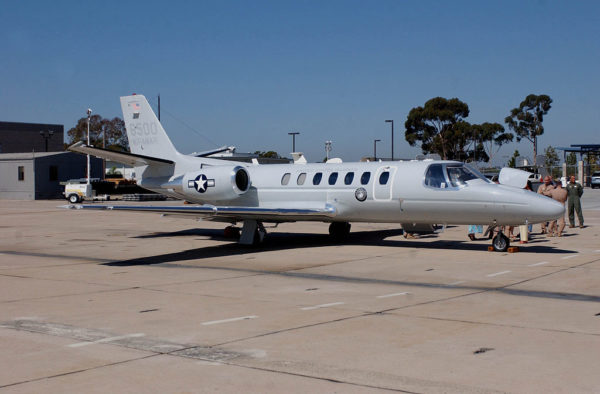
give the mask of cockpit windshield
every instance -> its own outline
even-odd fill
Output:
[[[425,185],[436,188],[459,187],[467,185],[467,182],[473,180],[479,180],[487,183],[491,182],[475,169],[467,165],[461,164],[432,164],[428,169],[425,178]]]

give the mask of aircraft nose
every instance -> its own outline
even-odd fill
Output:
[[[559,202],[547,197],[539,196],[540,198],[537,199],[529,205],[530,210],[533,221],[547,221],[554,220],[564,215],[565,210],[564,205]]]

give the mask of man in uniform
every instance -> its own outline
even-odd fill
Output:
[[[550,223],[548,236],[556,236],[561,237],[565,226],[565,222],[564,213],[558,220],[555,220]],[[562,182],[558,181],[556,187],[551,192],[551,197],[555,200],[559,202],[564,206],[567,199],[567,190],[562,188]],[[556,227],[558,223],[558,228]]]
[[[568,207],[570,228],[575,227],[574,211],[578,212],[577,213],[580,228],[584,227],[583,221],[584,223],[581,207],[580,197],[582,196],[583,192],[583,187],[579,184],[575,182],[575,176],[571,176],[570,181],[567,185],[568,203]]]
[[[544,195],[548,197],[551,197],[551,192],[554,188],[554,185],[552,183],[552,179],[549,175],[544,178],[544,184],[540,185],[537,191],[538,194],[540,194]],[[547,223],[542,221],[541,226],[541,233],[544,234],[547,232]]]

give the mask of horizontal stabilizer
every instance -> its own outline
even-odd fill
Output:
[[[174,161],[151,157],[125,152],[121,152],[89,146],[80,141],[67,148],[69,150],[75,152],[92,155],[101,158],[133,166],[140,166],[153,164],[160,165],[167,165],[174,164]]]
[[[327,205],[323,208],[309,209],[271,208],[247,207],[236,207],[205,205],[173,206],[161,206],[113,205],[115,206],[101,205],[76,204],[74,205],[66,205],[60,207],[72,209],[129,211],[138,212],[152,212],[170,215],[200,217],[211,220],[238,221],[249,219],[277,222],[318,219],[323,220],[334,217],[337,213],[333,206]]]

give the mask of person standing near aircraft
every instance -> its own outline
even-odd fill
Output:
[[[539,186],[537,193],[540,194],[544,195],[548,197],[551,197],[551,192],[554,188],[554,185],[552,183],[552,179],[549,175],[544,178],[544,182],[543,184]],[[542,221],[541,226],[541,234],[543,234],[547,233],[547,223]]]
[[[570,228],[575,228],[574,210],[577,214],[580,228],[584,227],[584,221],[582,213],[581,204],[580,199],[583,193],[583,188],[580,184],[575,182],[575,176],[571,176],[570,181],[567,185],[568,203],[568,207]]]
[[[555,220],[550,223],[548,237],[555,236],[561,237],[565,226],[565,220],[564,215],[557,220]],[[562,188],[562,182],[557,182],[556,188],[551,191],[551,197],[562,204],[565,205],[567,198],[567,190]]]

